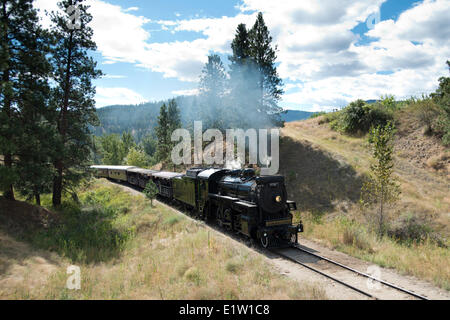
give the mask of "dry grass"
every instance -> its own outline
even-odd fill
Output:
[[[387,237],[380,239],[367,229],[369,213],[362,216],[357,207],[358,179],[363,179],[372,161],[365,137],[353,137],[342,135],[331,130],[327,124],[320,125],[320,118],[286,124],[281,136],[293,140],[288,150],[282,150],[282,163],[288,163],[288,170],[294,179],[287,179],[289,196],[298,203],[305,223],[306,237],[319,240],[332,247],[360,258],[399,270],[406,273],[429,280],[446,289],[450,289],[450,250],[441,245],[447,243],[450,233],[450,178],[443,173],[442,166],[448,164],[448,151],[434,137],[424,136],[414,116],[405,112],[397,116],[398,133],[394,148],[397,153],[395,161],[395,173],[401,184],[401,199],[391,211],[392,224],[405,228],[400,217],[410,215],[422,221],[426,221],[426,225],[419,225],[419,232],[427,231],[426,239],[418,242],[397,241]],[[354,223],[342,223],[341,217],[345,217]],[[327,206],[323,206],[323,199],[328,198]],[[350,168],[342,171],[346,164]],[[309,163],[304,158],[312,159]],[[441,169],[438,173],[436,167]]]
[[[307,226],[305,236],[308,238],[318,240],[322,243],[330,247],[364,260],[372,262],[384,267],[394,268],[402,273],[411,275],[427,280],[444,289],[450,290],[450,250],[445,247],[441,247],[431,240],[426,240],[419,243],[414,242],[407,245],[396,241],[386,236],[380,239],[377,235],[358,223],[352,222],[345,218],[330,219],[319,223],[308,214],[304,214],[304,218]]]
[[[333,176],[334,180],[332,181],[333,191],[326,188],[316,188],[314,197],[324,197],[331,193],[345,190],[346,195],[342,194],[338,197],[334,197],[335,204],[344,201],[352,200],[352,194],[357,186],[356,179],[364,176],[372,161],[365,137],[360,138],[341,135],[331,130],[327,124],[319,125],[317,119],[313,119],[305,121],[288,123],[282,131],[282,135],[292,139],[298,144],[297,151],[291,152],[284,157],[282,163],[288,161],[290,173],[306,172],[315,177],[316,181],[303,183],[303,175],[296,175],[296,185],[292,189],[298,189],[298,183],[305,189],[314,183],[325,187],[330,182],[325,179],[319,180],[325,166],[338,162],[351,167],[355,172],[355,177],[349,181],[348,175]],[[446,236],[450,236],[450,220],[448,216],[450,209],[450,182],[449,177],[438,173],[426,165],[424,161],[428,160],[430,165],[441,166],[448,163],[448,150],[441,151],[445,148],[431,137],[420,137],[420,141],[407,141],[418,135],[417,123],[413,122],[413,117],[405,115],[398,124],[399,131],[395,147],[396,154],[404,151],[404,157],[396,156],[394,170],[401,183],[402,196],[397,208],[399,212],[425,213],[434,217],[438,228]],[[311,157],[312,153],[306,153],[301,148],[305,145],[310,145],[310,148],[322,153],[324,157],[317,157],[309,163],[305,163],[302,158]],[[354,183],[350,191],[348,187],[349,183]],[[293,199],[299,202],[304,199]],[[302,168],[295,164],[302,164]]]
[[[125,195],[134,202],[127,212],[117,216],[113,223],[116,228],[133,228],[135,237],[128,240],[118,256],[103,261],[79,262],[53,254],[46,264],[50,265],[44,275],[31,257],[25,269],[17,267],[24,259],[13,259],[17,252],[26,252],[19,246],[26,246],[28,255],[40,257],[51,253],[47,250],[39,250],[31,249],[30,245],[19,243],[16,247],[0,242],[0,262],[4,263],[4,272],[0,273],[0,298],[5,299],[322,299],[326,298],[323,290],[315,285],[307,283],[300,285],[279,274],[268,265],[266,258],[231,240],[208,230],[205,226],[163,206],[156,205],[153,209],[142,196],[132,196],[116,188],[106,187],[101,182],[96,182],[86,190],[80,198],[87,194],[97,199],[107,194],[121,197]],[[72,291],[65,288],[67,278],[66,267],[74,262],[81,267],[81,291]],[[39,279],[38,286],[32,279]]]
[[[427,166],[435,170],[444,170],[450,172],[450,151],[445,151],[431,157],[426,162]]]

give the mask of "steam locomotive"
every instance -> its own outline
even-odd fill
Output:
[[[226,230],[233,231],[260,242],[264,248],[289,246],[298,242],[298,233],[303,231],[303,224],[292,225],[293,216],[290,212],[297,209],[295,202],[287,200],[287,194],[283,176],[256,176],[254,169],[232,170],[217,168],[195,168],[187,170],[186,174],[150,170],[126,166],[92,166],[96,176],[128,183],[139,188],[144,188],[149,181],[153,181],[158,188],[158,195],[170,202],[176,202],[180,204],[198,218],[207,221],[215,221]]]

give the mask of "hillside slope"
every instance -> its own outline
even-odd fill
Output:
[[[427,279],[442,287],[450,289],[450,256],[448,248],[448,240],[450,233],[450,184],[448,160],[448,151],[435,139],[423,135],[419,124],[400,113],[397,122],[398,131],[395,142],[395,173],[401,185],[401,200],[389,210],[391,221],[390,237],[377,238],[370,228],[370,220],[373,216],[373,212],[362,212],[358,205],[362,183],[372,161],[366,138],[346,136],[331,130],[328,124],[319,124],[320,118],[290,123],[282,129],[280,150],[281,158],[280,173],[286,176],[289,197],[297,202],[299,213],[305,221],[306,231],[305,236],[339,250],[378,264],[395,268],[403,272]],[[394,240],[403,235],[407,235],[405,242]]]
[[[343,135],[331,130],[327,124],[319,125],[320,118],[286,124],[282,131],[281,156],[283,160],[281,164],[281,171],[287,178],[293,198],[299,202],[300,208],[307,210],[323,210],[330,212],[344,208],[348,205],[355,204],[359,199],[363,176],[367,171],[371,162],[371,155],[365,138],[351,137]],[[398,132],[395,144],[395,173],[401,182],[402,192],[402,200],[398,210],[438,216],[436,222],[442,222],[441,227],[446,227],[448,232],[448,213],[450,208],[448,162],[445,156],[447,151],[436,139],[417,134],[420,128],[413,127],[417,124],[402,120],[398,126]],[[427,164],[437,155],[442,158],[437,170]]]

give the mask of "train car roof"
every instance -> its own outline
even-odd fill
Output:
[[[203,179],[207,180],[211,178],[214,174],[221,173],[226,173],[230,170],[226,169],[211,168],[203,171],[198,174],[197,176],[199,179]]]
[[[129,170],[137,167],[131,166],[121,166],[103,165],[95,165],[90,167],[93,169],[100,169],[117,170]]]
[[[183,175],[181,173],[169,172],[160,172],[152,174],[155,177],[165,179],[169,179]]]
[[[127,170],[129,172],[137,173],[148,174],[153,174],[159,172],[155,170],[144,169],[142,168],[132,168]]]

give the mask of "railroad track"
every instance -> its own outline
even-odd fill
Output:
[[[382,284],[386,286],[421,300],[429,300],[428,298],[411,291],[405,289],[383,280],[375,278],[368,274],[364,273],[333,260],[317,254],[303,248],[301,248],[298,244],[290,248],[302,252],[341,268],[349,271],[360,276]],[[368,292],[358,288],[348,283],[320,270],[300,261],[297,259],[282,252],[283,249],[271,249],[270,251],[284,258],[302,266],[325,277],[342,285],[367,297],[374,299],[380,299]],[[181,212],[185,215],[191,217],[191,216],[187,211],[182,208],[174,207],[174,206],[161,199],[157,199],[165,205]],[[219,232],[223,232],[223,230],[209,226]],[[230,235],[236,240],[238,240],[235,235]],[[134,189],[141,192],[142,191],[135,188]]]
[[[401,292],[414,297],[421,300],[430,300],[423,296],[411,291],[405,289],[383,280],[375,278],[368,274],[359,271],[355,269],[342,264],[338,262],[315,253],[311,252],[297,245],[291,248],[300,251],[321,260],[349,271],[360,276],[382,284],[383,285]],[[321,275],[346,287],[370,298],[375,299],[380,299],[372,294],[342,280],[317,268],[311,266],[297,259],[291,255],[284,253],[282,249],[272,249],[271,251],[276,254],[297,264],[299,264],[308,269]]]

